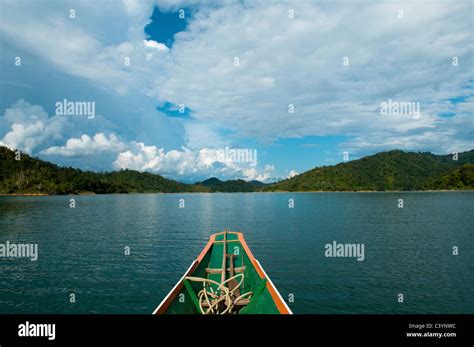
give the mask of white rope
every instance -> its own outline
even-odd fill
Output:
[[[240,273],[228,279],[221,283],[210,279],[197,277],[186,277],[187,280],[195,282],[203,282],[203,289],[198,293],[199,307],[202,314],[221,314],[232,313],[236,303],[244,298],[253,294],[252,292],[245,293],[233,299],[234,293],[241,285],[244,279],[244,275]],[[231,290],[225,286],[227,283],[238,278],[240,276],[240,282]],[[219,304],[223,301],[225,301],[225,309],[219,312]],[[205,311],[203,307],[203,302],[207,302],[208,307]],[[216,285],[217,287],[216,291],[212,290],[211,284]]]

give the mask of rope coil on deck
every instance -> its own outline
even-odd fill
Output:
[[[237,297],[234,296],[234,292],[239,289],[244,279],[244,275],[241,273],[227,279],[221,283],[207,278],[193,277],[186,277],[187,280],[194,282],[203,282],[203,289],[199,291],[198,296],[200,310],[202,314],[228,314],[233,313],[234,308],[240,301],[247,297],[251,297],[254,293],[250,291]],[[225,286],[227,283],[233,280],[237,280],[240,276],[240,282],[231,289]],[[212,289],[211,284],[217,286],[216,292]],[[202,303],[206,303],[208,307],[205,311]]]

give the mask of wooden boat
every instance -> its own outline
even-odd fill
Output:
[[[184,275],[155,310],[153,314],[288,314],[292,313],[274,285],[263,269],[259,262],[255,259],[245,241],[242,233],[225,231],[211,235],[209,241],[199,256],[191,265]]]

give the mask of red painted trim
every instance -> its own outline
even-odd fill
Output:
[[[281,314],[291,314],[287,307],[278,294],[268,278],[258,262],[256,260],[249,248],[244,238],[242,233],[238,233],[238,238],[242,246],[246,252],[254,267],[261,278],[267,278],[269,281],[267,281],[266,287],[270,294],[278,309]]]
[[[169,295],[165,302],[159,305],[161,306],[153,314],[162,314],[166,313],[169,307],[183,287],[182,279],[181,279]],[[183,277],[183,278],[193,273],[212,246],[214,242],[215,238],[215,234],[210,236],[210,239],[205,247],[194,262],[194,266],[193,264],[188,270]]]
[[[155,310],[154,314],[165,314],[167,311],[169,307],[183,287],[183,283],[181,279],[177,284],[172,290],[172,291],[164,302],[161,303],[157,310]],[[187,276],[193,273],[193,272],[199,264],[199,262],[194,261],[193,264],[188,270],[182,278],[185,278]]]
[[[208,252],[212,246],[215,240],[215,234],[214,234],[212,235],[211,235],[209,240],[207,244],[200,254],[196,260],[199,262],[201,262],[204,257]]]

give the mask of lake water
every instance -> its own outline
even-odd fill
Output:
[[[36,262],[23,258],[0,258],[0,313],[151,313],[180,278],[208,241],[209,234],[226,229],[243,232],[248,245],[284,298],[294,295],[294,302],[289,304],[294,313],[474,313],[474,255],[473,238],[474,192],[434,193],[284,193],[172,194],[20,197],[0,197],[0,243],[38,243],[39,257]],[[355,258],[331,258],[325,256],[325,245],[334,242],[364,244],[365,260],[360,262]],[[70,293],[76,294],[76,304],[69,303]],[[70,198],[76,199],[76,208],[69,208]],[[185,208],[179,208],[179,199],[185,199]],[[453,256],[453,246],[459,247],[459,255]],[[131,254],[126,256],[123,249],[130,246]],[[403,199],[404,208],[398,208],[398,199]],[[400,292],[404,297],[404,303],[397,302]],[[294,209],[288,206],[289,199],[294,199]]]

